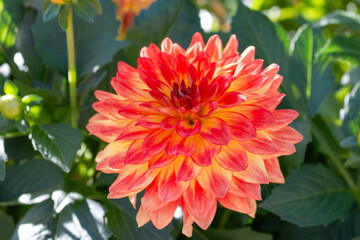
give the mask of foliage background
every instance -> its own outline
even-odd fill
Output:
[[[360,152],[359,145],[360,105],[360,1],[341,0],[247,0],[243,2],[235,0],[158,0],[136,17],[134,24],[123,41],[115,41],[119,23],[115,18],[115,5],[109,0],[100,0],[103,14],[75,17],[75,43],[79,81],[77,93],[80,110],[79,129],[72,128],[69,124],[69,103],[67,77],[67,62],[65,34],[56,20],[44,22],[41,11],[42,0],[0,0],[0,7],[0,76],[0,94],[4,95],[3,88],[6,79],[10,79],[17,87],[21,98],[31,93],[40,96],[43,101],[27,106],[22,118],[12,121],[0,115],[0,239],[172,239],[185,239],[181,232],[181,218],[174,219],[170,225],[163,230],[156,230],[150,223],[138,229],[135,220],[135,213],[127,199],[107,200],[108,187],[116,177],[96,172],[94,159],[98,151],[104,148],[105,144],[86,132],[85,125],[94,112],[91,107],[95,99],[93,93],[97,89],[112,91],[109,81],[115,75],[117,62],[121,60],[135,66],[140,48],[154,42],[158,46],[166,35],[186,48],[194,32],[202,32],[199,11],[213,17],[214,21],[209,32],[204,33],[205,38],[217,32],[225,43],[231,34],[236,34],[240,43],[239,52],[249,45],[255,45],[257,57],[264,59],[264,66],[274,62],[280,65],[280,73],[285,77],[280,90],[287,94],[280,107],[296,109],[301,115],[292,125],[304,135],[304,141],[298,144],[296,154],[280,158],[281,167],[286,178],[286,185],[271,184],[262,186],[263,201],[259,202],[259,207],[255,219],[219,207],[214,221],[208,230],[204,231],[195,226],[193,239],[328,239],[360,239],[360,200],[355,197],[360,195]],[[19,63],[19,52],[24,60],[24,64]]]

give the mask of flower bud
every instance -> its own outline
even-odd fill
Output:
[[[12,119],[14,119],[21,115],[22,111],[22,103],[20,98],[16,96],[11,94],[7,94],[7,95],[2,96],[0,102],[0,110],[3,115],[7,118]]]

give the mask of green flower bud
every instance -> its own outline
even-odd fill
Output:
[[[12,119],[14,119],[21,115],[23,109],[22,107],[22,103],[20,98],[16,96],[11,94],[7,94],[7,95],[2,96],[0,100],[0,110],[3,115],[7,118]]]

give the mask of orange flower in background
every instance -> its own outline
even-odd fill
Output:
[[[68,1],[62,0],[49,0],[51,1],[56,4],[57,4],[61,5],[66,3]]]
[[[263,69],[263,59],[254,59],[255,51],[254,47],[248,47],[240,56],[237,52],[238,42],[235,36],[231,36],[224,50],[219,36],[213,35],[205,45],[201,34],[195,33],[188,49],[184,49],[167,38],[161,43],[161,50],[153,43],[141,50],[137,70],[123,62],[118,63],[118,72],[111,83],[117,94],[100,91],[94,92],[98,100],[93,106],[98,113],[91,118],[87,127],[90,133],[109,143],[97,156],[97,169],[106,173],[118,173],[118,177],[110,188],[109,198],[119,198],[128,197],[135,207],[136,194],[146,189],[137,216],[138,225],[141,226],[151,220],[159,230],[171,222],[176,209],[179,205],[183,212],[183,233],[190,237],[192,233],[192,225],[195,221],[203,229],[207,229],[214,217],[218,203],[225,207],[254,217],[256,210],[256,200],[261,200],[261,191],[260,184],[283,183],[284,179],[279,166],[278,156],[291,154],[295,152],[294,144],[302,140],[302,135],[288,125],[299,115],[295,110],[275,110],[285,95],[277,92],[283,78],[278,74],[279,66],[274,63]]]
[[[126,35],[128,28],[130,28],[133,24],[134,19],[141,11],[142,10],[148,8],[152,2],[156,1],[154,0],[113,0],[118,7],[116,14],[116,19],[120,20],[121,24],[118,31],[119,32],[118,39],[124,39]]]

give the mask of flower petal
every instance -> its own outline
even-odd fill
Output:
[[[170,137],[173,133],[173,131],[165,131],[161,129],[157,130],[155,130],[150,133],[144,140],[142,147],[142,153],[143,157],[152,156],[154,156],[160,153],[164,150],[168,143]]]
[[[202,219],[208,215],[213,208],[214,203],[216,203],[216,200],[214,195],[210,192],[209,192],[202,188],[196,180],[192,180],[187,190],[183,195],[184,205],[186,205],[189,212],[193,217],[193,218],[196,222],[197,219]]]
[[[224,198],[218,198],[219,203],[225,207],[232,210],[242,213],[247,214],[252,217],[256,216],[255,215],[256,209],[256,201],[252,199],[240,197],[229,192]]]
[[[157,229],[161,229],[168,225],[172,220],[177,207],[178,207],[179,203],[179,200],[171,202],[156,210],[150,212],[151,219],[154,225]]]
[[[247,159],[246,152],[243,148],[239,143],[235,141],[231,141],[228,146],[223,146],[220,153],[219,154],[214,156],[214,158],[219,165],[224,168],[231,171],[242,171],[246,170],[247,166]]]
[[[177,161],[175,164],[175,172],[177,177],[176,178],[176,182],[185,181],[190,181],[198,177],[202,170],[202,167],[199,166],[195,164],[191,158],[186,158],[182,161]]]
[[[229,39],[227,44],[226,45],[222,54],[224,59],[225,58],[230,56],[234,53],[237,53],[238,49],[238,41],[236,37],[236,35],[232,34]]]
[[[269,159],[265,159],[264,162],[267,173],[268,173],[269,181],[275,183],[284,183],[285,181],[284,177],[281,171],[279,163],[278,158],[271,158]]]
[[[202,166],[208,166],[212,164],[212,161],[213,157],[221,151],[221,146],[210,143],[205,140],[201,137],[197,136],[197,140],[196,151],[191,157],[191,158],[197,165]]]
[[[230,108],[238,105],[243,102],[247,100],[246,96],[241,93],[237,92],[227,92],[219,97],[217,100],[218,104],[219,107],[224,108]]]
[[[170,137],[169,143],[165,149],[165,150],[168,156],[176,156],[181,155],[187,157],[189,157],[193,155],[196,151],[196,138],[195,136],[191,136],[187,138],[179,136],[175,134]]]
[[[177,182],[176,179],[175,168],[175,164],[173,163],[161,170],[161,172],[159,176],[158,189],[159,198],[164,202],[169,202],[174,201],[179,199],[189,186],[190,182]]]
[[[188,120],[181,120],[177,126],[176,127],[176,131],[179,136],[187,138],[188,137],[196,134],[200,132],[201,128],[201,123],[199,119],[195,118],[196,119]]]
[[[260,184],[258,184],[248,183],[239,179],[235,177],[233,177],[233,178],[229,192],[236,195],[241,197],[254,199],[257,200],[261,200],[261,188]]]
[[[231,130],[229,126],[224,121],[219,118],[213,117],[214,118],[209,118],[203,121],[202,124],[200,134],[205,140],[211,143],[218,145],[228,145],[231,139]]]
[[[278,130],[289,124],[299,116],[299,114],[298,112],[294,110],[290,110],[280,109],[281,110],[276,110],[273,112],[272,113],[276,120],[276,123],[272,124],[269,130],[273,130],[272,131]]]
[[[264,133],[260,132],[258,132],[256,138],[250,140],[242,141],[240,143],[246,150],[254,154],[261,155],[270,155],[279,153],[279,149],[278,147],[272,140],[269,136]]]
[[[237,112],[238,111],[249,119],[252,123],[255,126],[256,130],[262,130],[267,128],[273,125],[276,121],[275,117],[273,116],[271,112],[261,107],[260,107],[253,105],[241,105],[236,108]]]
[[[206,190],[213,193],[215,196],[223,198],[229,190],[232,179],[232,172],[225,169],[220,166],[215,162],[213,164],[207,167],[204,167],[201,173],[197,178],[198,181],[201,186],[202,187]]]
[[[269,180],[267,172],[264,163],[264,161],[261,156],[254,155],[249,153],[247,153],[248,161],[248,166],[246,170],[245,171],[233,172],[233,175],[241,180],[242,180],[249,183],[262,184],[268,184]]]
[[[144,140],[142,139],[138,140],[136,140],[131,144],[126,153],[125,162],[125,164],[142,164],[147,162],[151,159],[148,157],[144,157],[142,152]]]
[[[238,140],[236,141],[251,139],[255,138],[257,135],[255,127],[249,119],[240,113],[227,111],[226,112],[222,112],[214,114],[214,116],[218,117],[223,120],[228,124],[231,129],[231,132],[233,139]]]

